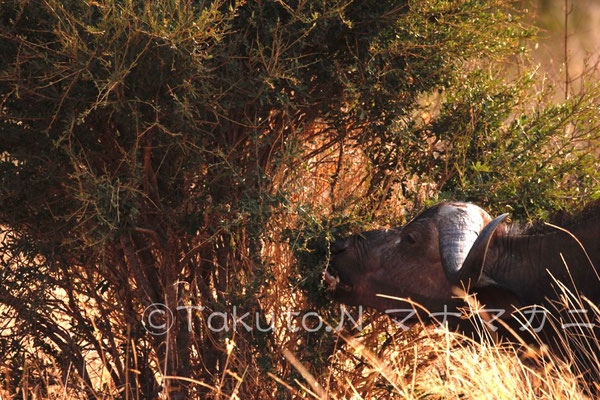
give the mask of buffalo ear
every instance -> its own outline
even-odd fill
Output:
[[[471,287],[477,283],[480,280],[485,262],[490,242],[500,223],[510,215],[506,213],[495,218],[484,227],[473,244],[465,260],[455,276],[450,279],[453,284],[461,284],[465,287]]]

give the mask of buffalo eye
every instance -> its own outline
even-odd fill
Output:
[[[415,236],[411,233],[407,233],[405,237],[405,241],[409,244],[415,244],[416,242]]]

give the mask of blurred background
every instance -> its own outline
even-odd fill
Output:
[[[540,63],[540,67],[558,81],[565,80],[565,55],[568,62],[569,76],[576,82],[586,69],[595,69],[600,55],[600,0],[527,0],[522,7],[529,13],[534,24],[540,28],[538,44],[533,49],[532,54],[535,60]],[[565,37],[568,45],[565,54]],[[564,16],[568,16],[566,22]]]

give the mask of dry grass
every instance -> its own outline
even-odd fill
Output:
[[[271,373],[263,377],[264,383],[277,382],[282,389],[277,392],[279,398],[362,399],[396,398],[401,399],[443,399],[454,398],[483,399],[581,399],[586,397],[568,363],[551,356],[541,357],[532,353],[528,357],[521,354],[511,345],[494,343],[487,337],[474,340],[444,328],[415,328],[407,333],[401,332],[391,333],[398,328],[389,320],[381,319],[374,322],[368,331],[359,337],[349,338],[340,337],[339,346],[331,357],[328,370],[320,376],[312,375],[309,366],[301,364],[293,353],[299,349],[284,350],[284,357],[301,373],[303,380],[297,379],[290,381]],[[58,399],[77,398],[76,392],[50,371],[36,370],[35,362],[27,362],[24,367],[44,376],[44,381],[33,385],[26,380],[22,382],[21,398],[38,399]],[[227,390],[195,380],[185,380],[194,385],[209,389],[211,397],[217,399],[240,399],[239,388],[245,384],[246,375],[227,369],[220,380],[235,380],[234,390]],[[236,360],[234,346],[230,346],[228,362]],[[120,397],[116,394],[98,397],[104,399],[116,399]],[[0,391],[1,399],[10,399],[5,391]],[[162,379],[183,380],[177,377],[163,377]],[[384,334],[378,331],[385,327]]]
[[[292,354],[287,353],[286,357],[302,374],[306,382],[294,382],[303,389],[297,392],[287,385],[300,398],[339,399],[373,399],[377,398],[430,399],[466,398],[471,399],[587,399],[598,387],[597,381],[600,371],[600,363],[597,358],[600,347],[597,337],[588,334],[583,341],[581,332],[556,328],[555,337],[559,344],[555,353],[549,352],[542,339],[536,335],[527,343],[518,336],[510,343],[488,331],[478,331],[474,338],[449,330],[446,325],[432,326],[415,326],[405,332],[389,319],[382,317],[373,320],[363,333],[354,337],[340,336],[340,348],[331,356],[329,370],[320,377],[311,376]],[[587,309],[592,311],[583,317],[570,315],[561,321],[582,324],[597,323],[600,316],[598,308],[579,297],[563,291],[564,308],[569,309]],[[592,360],[591,370],[583,371],[576,361],[577,355],[584,354]],[[588,374],[585,379],[581,379],[584,372]]]

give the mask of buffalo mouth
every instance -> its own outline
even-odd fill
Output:
[[[330,272],[330,269],[325,269],[323,273],[323,281],[325,282],[327,290],[333,292],[350,292],[352,289],[352,285],[341,280],[339,275],[335,276]]]

